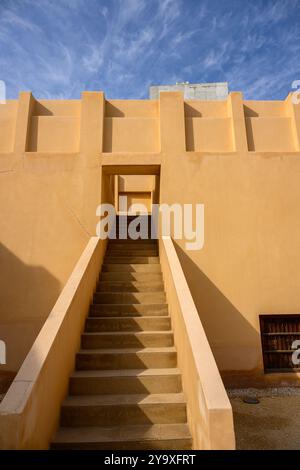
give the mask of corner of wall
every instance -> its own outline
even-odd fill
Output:
[[[232,137],[234,151],[244,153],[248,152],[248,146],[246,129],[244,112],[243,103],[243,94],[240,92],[231,92],[228,97],[227,103],[228,109],[228,115],[231,119]]]

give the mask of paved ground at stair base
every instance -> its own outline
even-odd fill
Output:
[[[233,409],[237,448],[243,450],[254,450],[258,449],[265,450],[293,450],[300,449],[300,428],[299,424],[300,418],[300,395],[288,396],[259,397],[260,403],[256,405],[246,404],[241,397],[230,399]]]

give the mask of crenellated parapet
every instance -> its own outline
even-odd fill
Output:
[[[80,100],[38,100],[29,92],[21,92],[18,100],[10,100],[0,106],[0,154],[46,153],[69,154],[81,153],[89,156],[103,154],[162,154],[169,151],[195,153],[288,153],[300,151],[300,104],[293,104],[292,94],[282,101],[255,101],[243,100],[242,94],[238,92],[230,93],[227,100],[219,101],[184,100],[181,92],[161,92],[159,100],[106,100],[103,92],[83,92]]]

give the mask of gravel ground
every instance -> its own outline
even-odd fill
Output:
[[[233,410],[236,439],[237,449],[246,450],[300,450],[300,390],[296,388],[285,388],[283,389],[248,389],[232,390],[228,391]],[[243,402],[243,397],[259,397],[260,404],[247,404]]]
[[[258,389],[254,388],[234,389],[228,389],[227,391],[229,398],[244,397],[258,397],[256,398],[263,397],[272,397],[295,396],[300,396],[300,387],[281,387],[277,388],[273,387],[267,388]]]

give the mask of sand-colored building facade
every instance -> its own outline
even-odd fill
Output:
[[[293,104],[292,94],[282,101],[246,101],[240,92],[232,92],[226,101],[184,101],[181,92],[161,92],[159,100],[107,100],[103,92],[83,92],[80,100],[38,100],[29,92],[21,92],[18,100],[12,100],[0,105],[0,338],[7,344],[7,364],[0,366],[0,377],[13,377],[20,367],[90,238],[95,235],[97,221],[96,208],[102,202],[116,203],[119,194],[128,195],[132,202],[144,202],[150,208],[152,202],[175,204],[205,204],[205,242],[202,250],[187,251],[184,239],[175,241],[176,250],[218,367],[227,384],[263,384],[297,380],[298,374],[264,374],[259,314],[299,313],[300,309],[300,184],[300,104]]]

